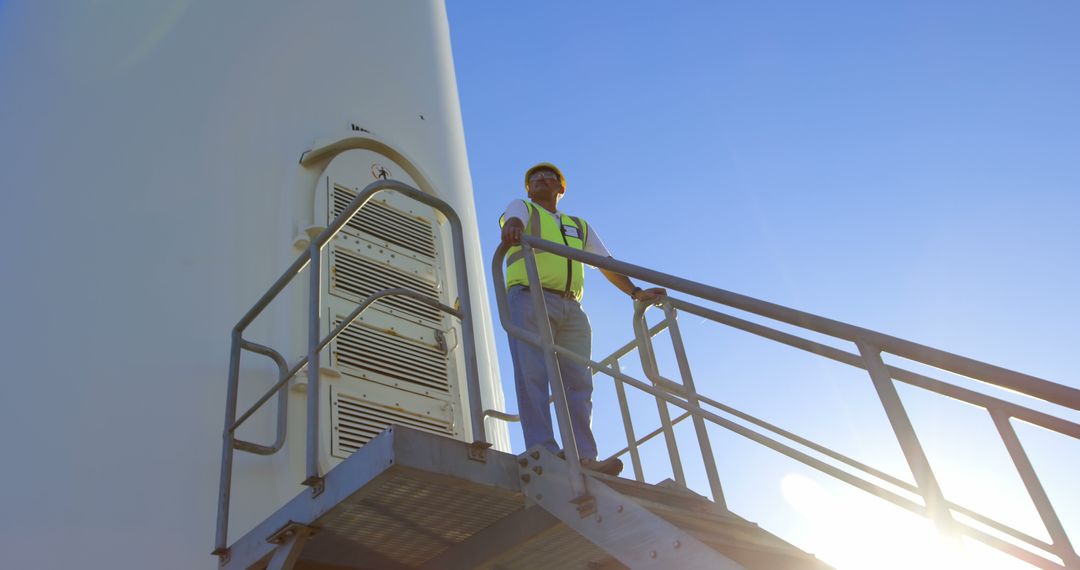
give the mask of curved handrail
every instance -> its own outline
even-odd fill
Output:
[[[272,455],[283,447],[287,431],[287,393],[279,388],[284,383],[279,383],[267,393],[266,399],[260,401],[253,409],[259,407],[277,391],[278,399],[275,442],[269,446],[265,446],[237,439],[234,439],[234,444],[238,450],[260,455]],[[241,344],[243,349],[269,357],[277,365],[279,378],[288,373],[288,366],[284,357],[277,351],[269,347],[252,342],[243,340]],[[246,414],[234,425],[233,432],[248,417]]]
[[[464,236],[461,219],[448,203],[399,181],[387,179],[373,182],[360,191],[322,233],[312,239],[307,249],[299,255],[237,323],[232,330],[218,503],[218,516],[214,554],[225,559],[228,555],[227,537],[232,475],[233,451],[238,448],[235,433],[237,427],[246,420],[305,365],[308,369],[306,450],[306,477],[303,484],[311,487],[316,494],[322,491],[322,478],[319,471],[319,352],[365,309],[379,299],[391,294],[410,296],[457,317],[462,323],[462,360],[464,365],[474,447],[488,448],[481,398],[475,336],[471,306],[472,297],[468,280]],[[320,338],[320,300],[322,288],[321,250],[357,213],[374,195],[386,191],[393,191],[438,210],[449,222],[452,240],[452,251],[458,296],[458,308],[452,308],[407,289],[397,288],[383,291],[371,296],[362,303],[327,338]],[[282,374],[277,383],[237,420],[240,357],[245,345],[254,346],[243,339],[243,332],[304,268],[309,267],[308,330],[307,355],[290,370]],[[243,442],[244,451],[249,451],[248,447],[264,448]]]
[[[460,311],[453,308],[413,290],[404,288],[387,288],[371,294],[348,315],[342,321],[334,330],[321,340],[317,347],[319,352],[332,342],[368,308],[375,302],[385,297],[392,296],[406,296],[426,304],[451,316],[460,317]],[[277,383],[270,388],[239,418],[235,421],[232,427],[234,431],[246,420],[258,410],[273,394],[277,392],[307,364],[309,358],[305,355],[290,369],[282,369]],[[255,351],[273,357],[276,363],[280,358],[279,367],[285,362],[279,353],[266,347],[259,347],[264,350],[272,352],[274,356],[260,351]],[[255,345],[245,340],[245,345]]]
[[[431,207],[443,214],[450,223],[455,261],[464,267],[465,251],[461,220],[455,210],[445,202],[399,181],[387,179],[373,182],[360,191],[327,228],[312,240],[306,251],[300,254],[238,322],[233,329],[233,333],[242,333],[262,312],[279,293],[311,262],[318,259],[321,248],[332,239],[375,194],[385,191],[395,191]],[[466,339],[465,345],[466,377],[475,380],[478,376],[474,342],[469,342],[475,334],[471,327],[462,327],[469,329],[462,332]],[[471,315],[471,298],[467,278],[464,271],[455,271],[461,307],[455,311],[460,315]],[[474,434],[483,434],[483,423],[474,415],[473,422]],[[477,397],[474,409],[480,410],[478,383],[475,390],[470,389],[470,398]],[[319,293],[317,289],[310,294],[316,297]],[[319,271],[312,271],[314,277]],[[479,440],[487,440],[482,435]],[[470,388],[474,387],[470,381]]]

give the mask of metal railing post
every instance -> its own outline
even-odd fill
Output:
[[[957,536],[954,520],[938,483],[903,405],[890,374],[883,361],[879,350],[863,341],[857,341],[856,345],[863,359],[868,372],[917,485],[919,492],[923,499],[927,513],[935,523],[940,531],[949,536]]]
[[[556,414],[564,451],[569,468],[571,490],[576,498],[588,495],[586,482],[582,470],[581,460],[569,411],[567,398],[558,358],[554,349],[554,341],[542,287],[536,285],[528,289],[533,302],[534,312],[534,319],[540,339],[540,346],[548,372],[550,388],[555,397]],[[530,246],[522,245],[529,283],[541,284],[534,252]]]
[[[1080,559],[1072,546],[1068,536],[1047,495],[1007,415],[998,410],[990,409],[989,413],[1033,503],[1051,539],[1056,554],[1071,568],[1080,568]]]
[[[644,312],[648,306],[640,302],[635,302],[633,325],[639,344],[638,353],[644,371],[658,389],[663,389],[662,385],[655,380],[659,375],[658,365],[652,346],[651,338],[648,334],[649,328],[645,319]],[[663,431],[673,475],[676,482],[685,487],[687,484],[669,411],[666,401],[656,395],[657,409]],[[668,320],[668,328],[673,323]]]
[[[640,482],[645,481],[635,433],[629,408],[628,401],[623,383],[617,379],[613,378],[623,422],[629,452],[636,480]],[[620,371],[619,361],[616,359],[611,364],[613,369],[618,372]]]
[[[321,244],[317,241],[313,241],[309,248],[309,273],[308,362],[306,455],[306,477],[302,484],[312,487],[318,493],[321,482],[318,463],[319,455],[319,419],[320,365],[319,351],[320,329],[321,266]]]
[[[462,330],[462,346],[471,419],[472,436],[475,443],[488,446],[483,405],[481,396],[474,324],[471,306],[471,292],[469,288],[463,231],[460,220],[451,217],[456,282],[459,302],[458,315]]]
[[[231,340],[229,373],[227,381],[227,394],[219,487],[218,513],[214,555],[225,556],[228,550],[228,531],[231,489],[232,468],[235,436],[233,428],[236,418],[242,334],[240,329],[234,328],[231,334]]]
[[[677,319],[677,311],[667,299],[660,304],[668,323],[669,332],[684,385],[687,391],[686,397],[689,402],[696,406],[700,406],[695,385]],[[692,420],[699,444],[703,462],[706,472],[714,502],[726,510],[726,504],[714,456],[705,421],[700,415],[694,415]]]

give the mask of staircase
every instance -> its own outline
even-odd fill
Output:
[[[719,553],[746,568],[771,568],[789,570],[822,569],[828,566],[751,522],[720,507],[706,498],[678,486],[674,481],[669,479],[657,485],[644,484],[629,480],[595,475],[609,487],[634,501],[654,514],[683,530]]]
[[[1080,439],[1080,423],[1014,402],[1012,396],[1020,395],[1058,406],[1068,414],[1080,409],[1080,390],[856,326],[741,295],[610,258],[605,258],[530,236],[522,236],[523,252],[531,280],[538,282],[534,250],[549,252],[660,286],[695,299],[670,296],[658,304],[664,319],[650,329],[644,315],[651,307],[636,302],[633,320],[634,340],[599,362],[554,344],[546,319],[538,319],[541,331],[528,331],[510,323],[505,288],[495,287],[502,325],[508,334],[539,347],[548,357],[549,378],[561,434],[570,432],[560,376],[554,355],[574,361],[614,381],[628,446],[615,455],[630,455],[636,481],[645,481],[638,449],[648,439],[663,433],[676,485],[686,488],[680,448],[672,426],[690,418],[713,500],[718,508],[726,511],[724,494],[706,427],[719,426],[895,505],[930,519],[944,537],[974,539],[1032,566],[1048,570],[1080,570],[1080,558],[1013,425],[1024,422],[1051,432],[1069,445]],[[909,469],[909,474],[893,475],[698,392],[677,321],[682,312],[864,371],[877,396]],[[1050,540],[1044,540],[985,515],[977,508],[952,502],[943,492],[897,388],[898,383],[982,409],[991,421]],[[662,427],[640,439],[635,434],[625,392],[634,389],[655,397]],[[981,382],[989,391],[975,390],[885,362],[885,355]],[[651,339],[662,330],[669,332],[679,376],[674,379],[661,374]],[[700,539],[749,568],[790,567],[779,561],[763,562],[727,550],[706,536]],[[618,361],[636,350],[647,382],[623,373]],[[496,285],[503,282],[503,257],[508,248],[504,244],[496,253],[491,269]],[[546,313],[543,294],[536,287],[530,290],[536,314]],[[723,309],[733,309],[756,316],[770,324],[740,318]],[[701,530],[699,526],[672,517],[686,531]],[[563,446],[571,451],[574,440],[563,435]],[[570,461],[571,483],[576,479],[574,464]],[[672,408],[684,411],[673,421]],[[827,344],[814,339],[824,336],[832,340]],[[576,488],[576,497],[586,492]],[[845,343],[853,349],[838,348]]]

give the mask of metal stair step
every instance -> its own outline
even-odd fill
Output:
[[[829,567],[814,557],[761,528],[756,524],[720,507],[705,497],[667,481],[654,485],[603,475],[593,476],[662,518],[693,535],[721,553],[749,568],[775,569],[782,570],[824,569]]]
[[[627,496],[649,500],[654,502],[697,512],[712,512],[720,514],[729,514],[707,498],[677,485],[674,481],[668,480],[655,484],[643,483],[628,479],[601,474],[590,474],[595,478],[602,481],[617,491]]]

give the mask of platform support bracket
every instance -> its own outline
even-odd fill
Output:
[[[491,443],[480,441],[476,441],[468,445],[467,453],[470,460],[485,463],[487,462],[487,451],[492,445]]]
[[[277,545],[271,557],[267,570],[292,570],[299,559],[302,550],[308,539],[316,533],[318,529],[289,520],[287,524],[267,538],[267,542]]]

